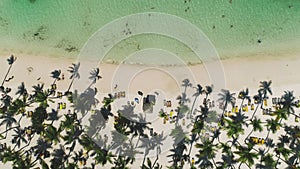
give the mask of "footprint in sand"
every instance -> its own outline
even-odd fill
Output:
[[[26,69],[28,72],[28,74],[32,73],[34,69],[32,68],[34,67],[27,67],[27,69]]]

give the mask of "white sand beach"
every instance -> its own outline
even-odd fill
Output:
[[[79,88],[84,89],[91,83],[88,79],[88,74],[92,68],[98,65],[102,78],[95,85],[99,92],[98,96],[100,100],[109,93],[126,90],[127,99],[130,100],[137,96],[137,91],[142,91],[146,94],[154,94],[154,92],[160,92],[160,102],[157,106],[162,105],[162,99],[170,99],[174,104],[177,96],[183,91],[182,82],[183,79],[191,77],[191,81],[193,85],[200,84],[204,86],[212,84],[213,76],[216,72],[207,72],[207,66],[210,64],[188,66],[184,67],[149,67],[141,65],[121,65],[90,63],[81,63],[80,73],[82,74],[80,80],[74,82],[74,88]],[[225,74],[220,74],[220,78],[225,80],[225,88],[233,92],[238,93],[241,89],[250,88],[250,95],[256,94],[260,81],[268,80],[272,80],[272,89],[275,96],[281,96],[285,90],[293,90],[297,100],[300,95],[300,78],[298,74],[300,62],[300,54],[297,55],[283,58],[262,57],[260,56],[248,58],[233,58],[220,61]],[[21,82],[25,82],[25,86],[31,91],[31,86],[38,83],[44,83],[47,88],[54,81],[50,76],[50,72],[56,69],[61,69],[66,79],[57,82],[59,90],[66,90],[70,82],[68,68],[73,63],[77,63],[77,59],[71,59],[55,58],[39,56],[28,56],[20,54],[15,54],[17,60],[14,64],[8,77],[14,76],[14,78],[8,83],[14,94],[18,86]],[[148,115],[152,123],[158,125],[154,128],[168,132],[167,126],[172,126],[162,124],[157,114]],[[8,66],[6,63],[7,56],[0,56],[0,72],[6,72]],[[167,165],[166,153],[162,152],[162,156],[159,160],[160,164]],[[140,165],[143,159],[138,157],[132,168],[134,168]],[[191,97],[195,89],[191,88],[186,91]],[[217,100],[216,96],[220,91],[216,90],[211,98]],[[263,119],[266,118],[257,112],[257,116]],[[268,131],[264,130],[260,135],[265,135]],[[115,106],[115,111],[122,107]],[[171,148],[171,145],[166,144],[167,148]],[[246,136],[250,131],[245,131]],[[197,153],[194,148],[193,153]],[[294,121],[289,119],[291,123]],[[198,102],[202,101],[199,98]],[[171,108],[166,110],[171,111]]]

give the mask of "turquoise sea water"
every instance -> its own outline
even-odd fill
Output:
[[[181,0],[106,0],[29,0],[0,0],[0,53],[8,54],[13,53],[21,53],[35,55],[47,55],[55,57],[76,57],[87,40],[98,30],[105,25],[121,17],[137,13],[150,12],[160,12],[177,16],[188,21],[203,31],[215,47],[219,53],[221,58],[240,56],[250,56],[258,54],[266,54],[276,56],[280,56],[286,53],[300,52],[300,0],[294,0]],[[182,58],[187,62],[197,62],[191,58],[195,57],[190,48],[184,44],[172,38],[153,34],[145,34],[143,35],[133,36],[118,43],[106,56],[106,60],[120,61],[125,57],[139,50],[150,48],[157,48],[169,51]],[[127,28],[124,24],[124,30]]]

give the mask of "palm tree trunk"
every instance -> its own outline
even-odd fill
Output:
[[[69,92],[74,81],[74,78],[72,78],[72,80],[67,90],[67,92]]]
[[[195,96],[195,98],[192,105],[190,113],[190,115],[195,111],[193,111],[195,103],[198,97],[199,96]]]
[[[145,152],[142,164],[143,167],[145,162],[146,157],[146,153]]]
[[[136,143],[135,148],[137,148],[140,138],[141,135],[139,133],[138,139]]]
[[[244,102],[244,100],[243,98],[240,106],[239,111],[240,113],[242,111],[242,107]]]
[[[187,87],[188,86],[185,86],[184,93],[186,93]]]
[[[264,139],[267,140],[269,136],[271,130],[269,128],[268,131],[266,138]]]
[[[246,142],[246,141],[253,132],[255,130],[252,128],[251,132],[248,134],[244,141],[245,144]]]
[[[6,130],[0,133],[0,135],[4,134],[5,132],[5,137],[1,139],[0,140],[6,139],[8,132],[9,131],[16,128],[20,127],[18,126],[13,127],[9,128],[8,127],[8,126],[6,126]]]
[[[55,78],[52,84],[55,84],[57,80],[56,78]]]
[[[151,169],[153,168],[158,160],[158,154],[152,166],[151,165]]]
[[[193,145],[194,141],[190,143],[192,144],[191,145],[189,151],[188,156],[190,156]]]
[[[4,78],[1,85],[2,87],[11,69],[12,65],[10,65]]]
[[[253,120],[254,116],[256,113],[259,106],[260,105],[257,105],[255,110],[254,111],[250,120],[251,122]]]

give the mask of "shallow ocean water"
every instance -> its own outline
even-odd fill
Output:
[[[77,57],[80,51],[89,38],[106,24],[112,23],[119,18],[132,14],[148,12],[159,12],[174,15],[187,21],[202,30],[211,42],[216,48],[221,58],[256,55],[257,53],[277,56],[281,56],[285,53],[299,52],[300,32],[300,1],[296,0],[233,0],[231,3],[227,0],[214,1],[200,0],[149,1],[143,0],[133,0],[129,1],[115,0],[91,0],[87,1],[73,0],[50,0],[52,1],[38,0],[33,1],[27,0],[1,0],[0,5],[0,49],[3,54],[18,53],[22,53],[30,55],[43,55],[55,57]],[[153,48],[166,50],[181,58],[186,62],[191,63],[197,63],[197,60],[190,59],[195,57],[195,55],[189,46],[169,37],[152,34],[143,34],[136,36],[132,36],[115,45],[105,58],[106,61],[115,62],[120,62],[133,53],[144,49]],[[128,31],[126,25],[124,25],[124,31]]]

